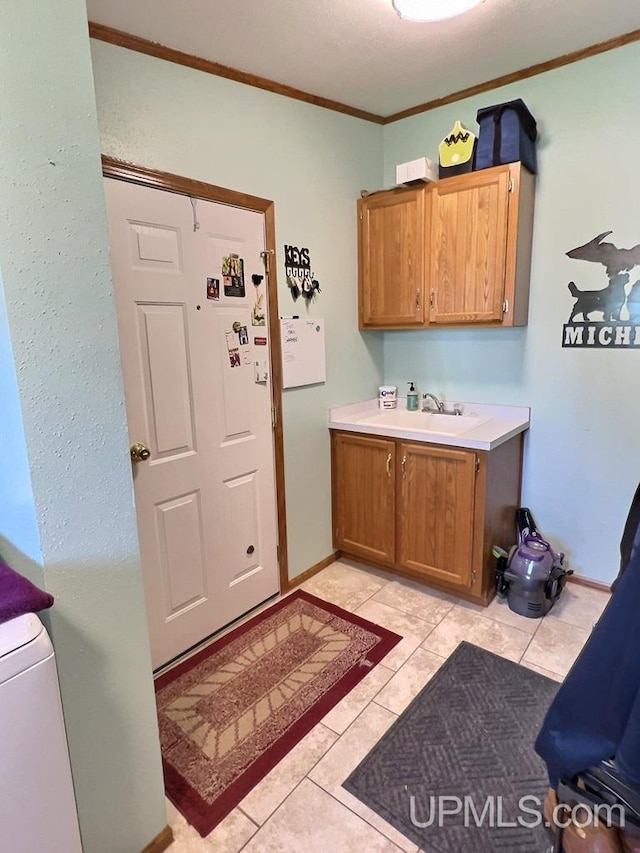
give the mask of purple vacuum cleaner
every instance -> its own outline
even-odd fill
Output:
[[[497,559],[496,576],[496,589],[499,596],[506,598],[511,610],[526,617],[535,618],[544,616],[559,598],[569,577],[574,572],[563,567],[564,554],[553,550],[549,542],[544,539],[537,528],[531,512],[527,507],[521,507],[516,510],[516,524],[518,532],[518,543],[507,552],[495,545],[492,552]]]

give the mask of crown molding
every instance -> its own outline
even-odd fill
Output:
[[[195,56],[137,36],[89,21],[89,34],[91,38],[122,47],[157,58],[278,94],[293,99],[378,124],[384,124],[385,117],[335,101],[256,75],[238,70],[210,60]]]
[[[393,114],[385,117],[382,123],[389,124],[425,112],[504,86],[556,69],[631,43],[640,40],[640,28],[628,33],[564,55],[487,81]]]
[[[532,66],[507,74],[398,112],[385,116],[358,109],[342,103],[318,96],[272,80],[242,71],[109,27],[89,21],[89,34],[91,38],[241,83],[380,125],[386,125],[504,86],[574,63],[640,40],[640,28],[616,37]]]

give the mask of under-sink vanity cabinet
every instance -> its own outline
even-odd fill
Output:
[[[393,566],[395,562],[396,520],[395,474],[396,466],[396,441],[348,432],[333,432],[332,437],[333,476],[332,476],[334,535],[337,547],[344,552],[375,563]]]
[[[418,188],[392,190],[373,194],[358,201],[360,328],[423,328],[429,326],[454,325],[516,326],[527,324],[535,183],[535,178],[519,163],[512,163],[433,182]],[[415,299],[411,312],[411,295]]]
[[[438,424],[424,431],[424,439],[412,440],[423,413],[398,412],[396,423],[388,426],[385,414],[376,415],[374,407],[363,411],[364,403],[333,410],[330,417],[332,460],[333,546],[345,555],[385,567],[396,573],[484,605],[493,597],[495,561],[491,553],[494,544],[509,548],[515,538],[515,510],[520,504],[523,434],[528,425],[528,409],[517,409],[527,415],[504,420],[505,428],[489,436],[490,421],[481,415],[459,419],[451,416],[442,428],[456,429],[460,419],[464,427],[475,420],[478,425],[456,435],[438,432]]]
[[[397,564],[399,568],[418,573],[430,579],[465,589],[470,588],[473,568],[473,548],[474,514],[478,457],[473,451],[429,444],[401,442],[397,447],[400,462],[397,510]]]

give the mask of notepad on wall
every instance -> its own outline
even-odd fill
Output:
[[[326,372],[324,319],[290,319],[282,318],[281,323],[281,340],[283,388],[290,388],[325,382]]]

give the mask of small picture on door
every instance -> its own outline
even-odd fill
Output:
[[[228,297],[245,297],[244,268],[243,259],[236,255],[229,255],[222,258],[222,271],[224,287],[224,295]]]
[[[237,343],[236,332],[231,330],[225,332],[226,344],[231,368],[240,367],[241,365],[241,359],[240,350]]]
[[[220,292],[220,283],[218,278],[207,278],[207,289],[206,291],[208,299],[219,300]]]

